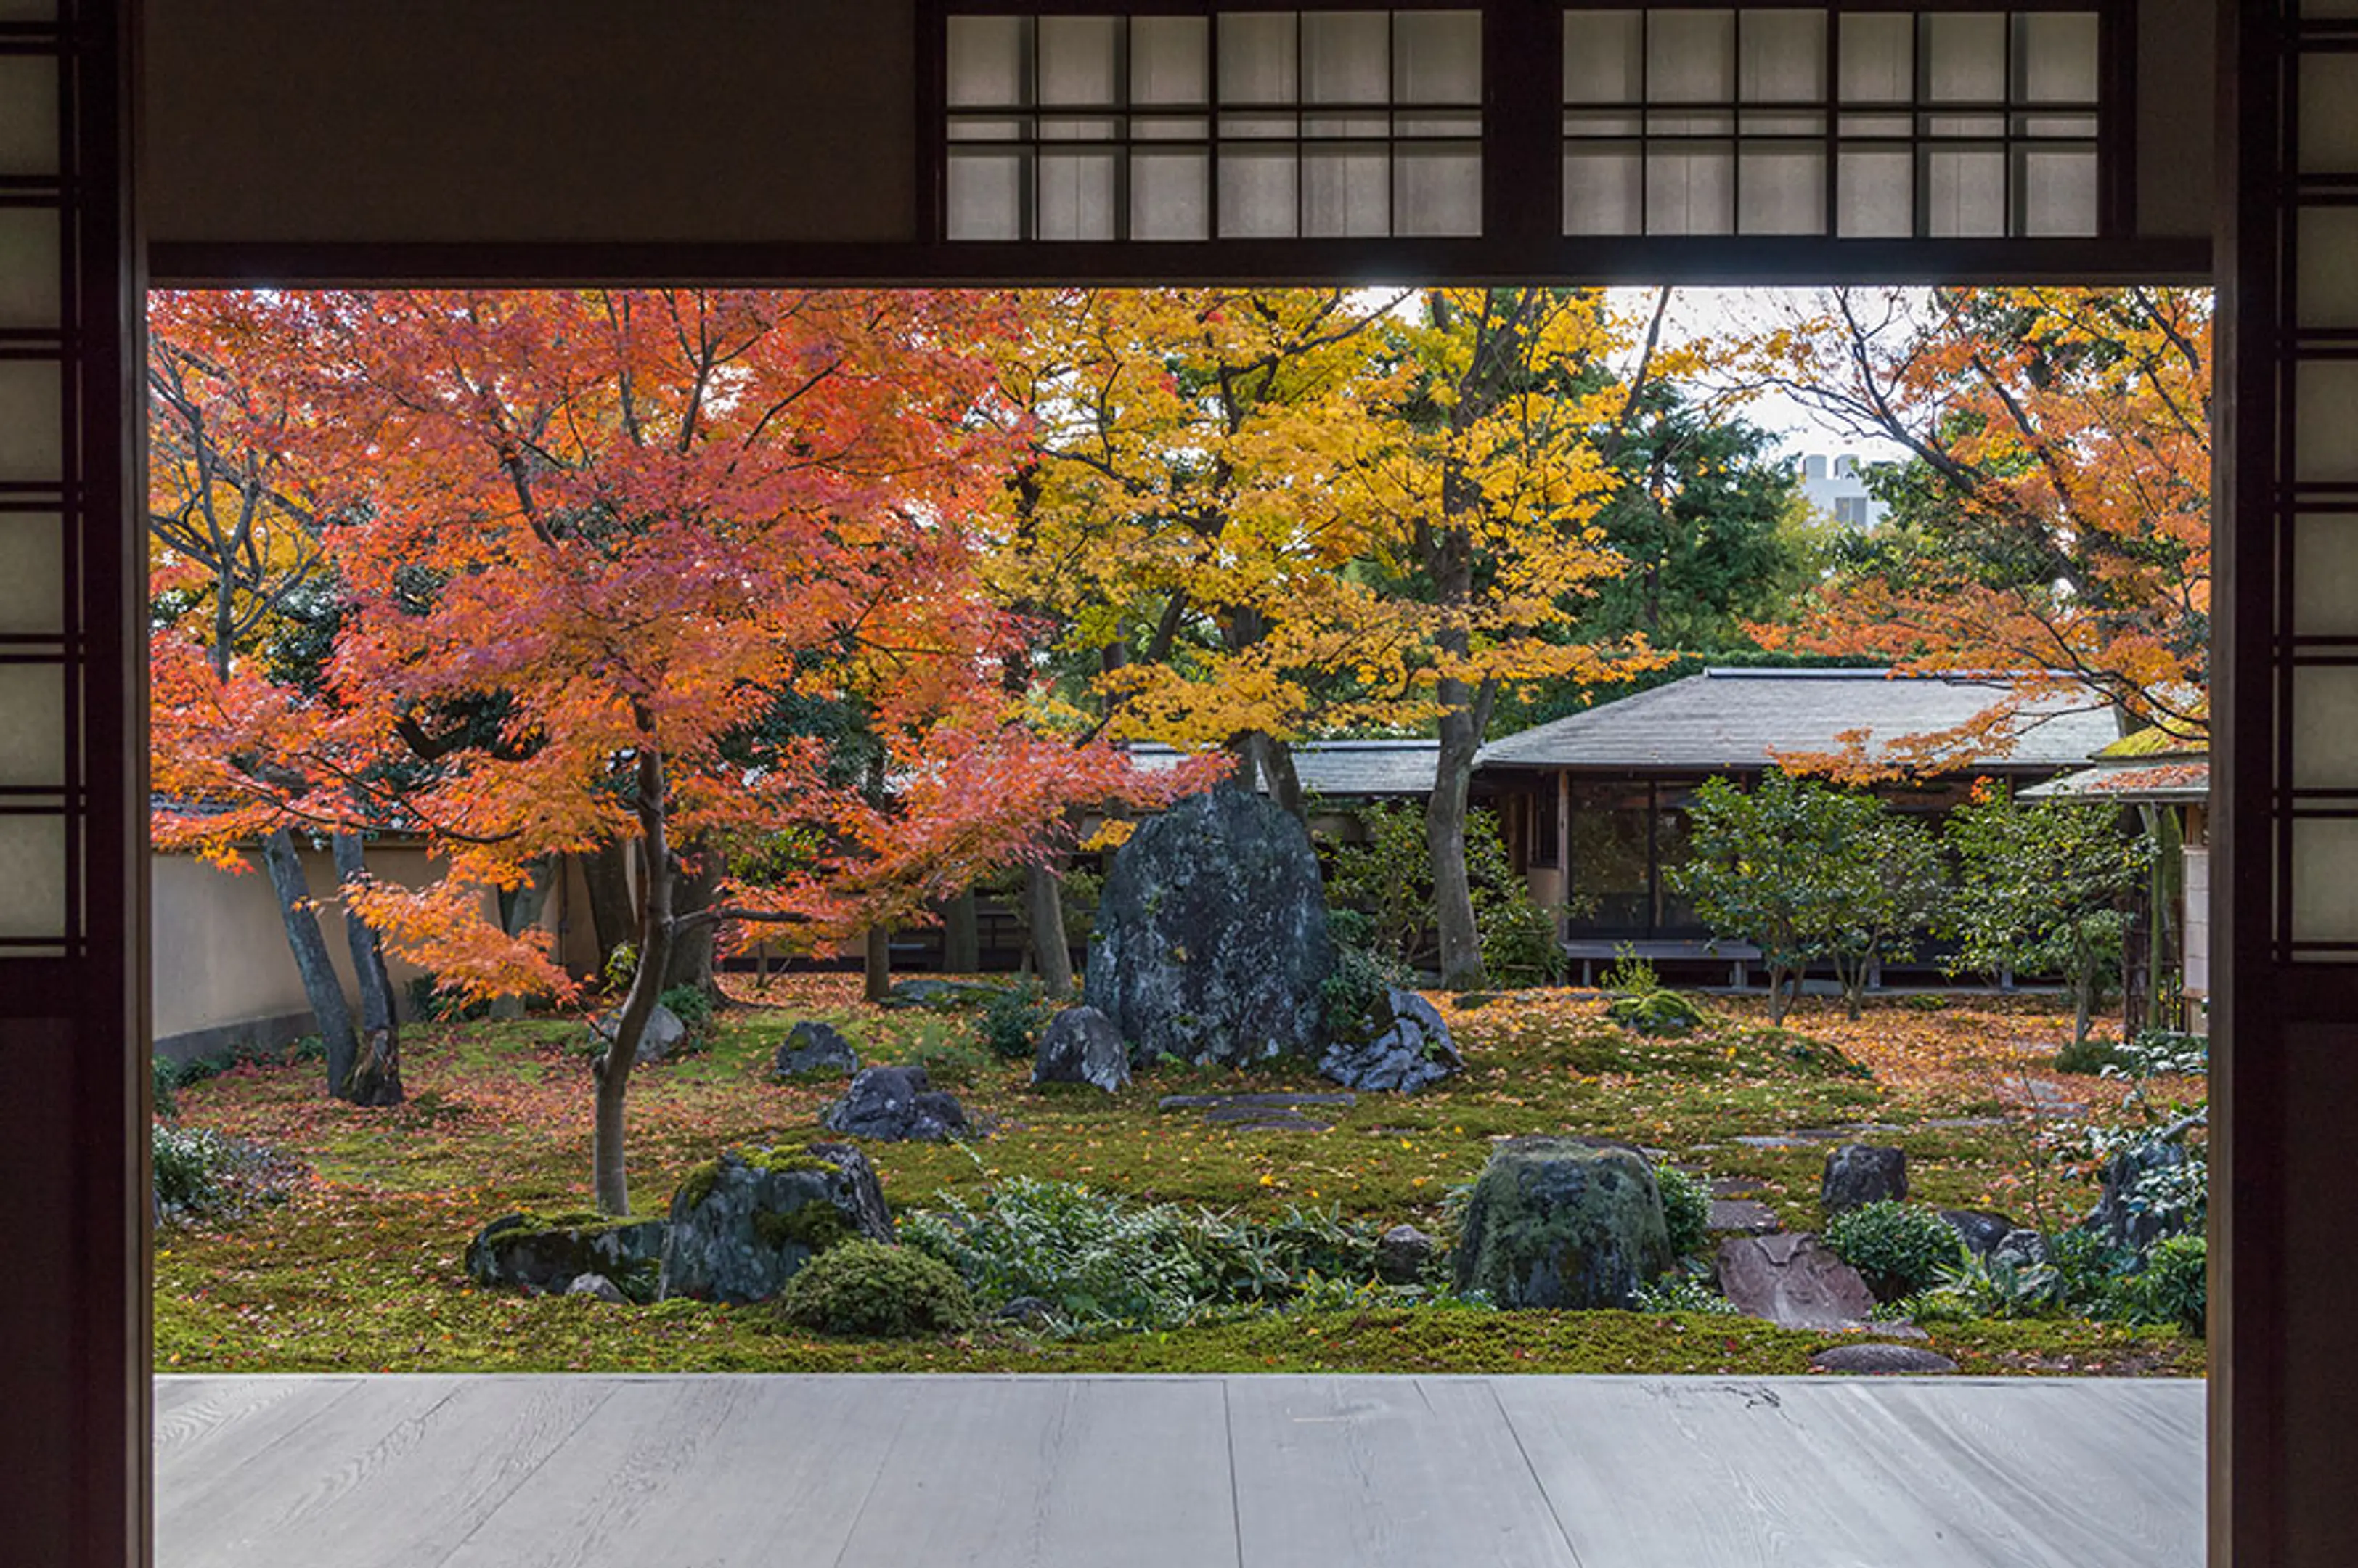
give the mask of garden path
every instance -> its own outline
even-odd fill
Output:
[[[162,1568],[871,1568],[965,1563],[989,1568],[1428,1568],[1445,1563],[1574,1568],[1702,1568],[1790,1562],[1817,1568],[2192,1568],[2203,1556],[2203,1385],[2190,1380],[1746,1379],[1646,1377],[308,1376],[160,1376],[157,1380],[157,1560]]]

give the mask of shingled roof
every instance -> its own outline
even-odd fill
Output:
[[[1877,743],[1950,730],[1969,720],[2006,696],[2005,685],[1993,681],[1895,676],[1885,669],[1714,669],[1591,708],[1488,743],[1477,756],[1476,767],[1659,771],[1697,773],[1757,771],[1774,766],[1776,754],[1839,752],[1843,732],[1866,730]],[[2112,717],[2093,701],[2080,705],[2060,696],[2031,706],[2036,720],[2026,725],[2011,751],[1973,764],[1996,773],[2047,772],[2083,765],[2119,733]]]
[[[1305,790],[1334,799],[1424,796],[1433,790],[1438,754],[1436,740],[1335,740],[1298,741],[1291,748],[1297,776]],[[1128,750],[1138,765],[1151,769],[1174,765],[1179,753],[1165,745],[1138,743]]]

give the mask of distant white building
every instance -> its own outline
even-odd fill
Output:
[[[1802,459],[1802,487],[1808,503],[1843,527],[1863,531],[1881,522],[1889,508],[1868,492],[1860,460],[1854,455],[1833,456],[1811,455]]]

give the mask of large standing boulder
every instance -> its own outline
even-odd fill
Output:
[[[1789,1328],[1817,1331],[1854,1326],[1868,1321],[1876,1303],[1872,1292],[1859,1272],[1823,1246],[1815,1236],[1803,1233],[1782,1233],[1758,1237],[1738,1237],[1723,1241],[1716,1256],[1716,1272],[1723,1294],[1739,1312]]]
[[[661,1267],[661,1295],[739,1303],[771,1299],[813,1257],[839,1240],[857,1236],[889,1243],[893,1239],[891,1217],[873,1170],[855,1146],[822,1143],[730,1150],[690,1173],[673,1196]]]
[[[1128,1049],[1117,1027],[1098,1009],[1083,1004],[1059,1011],[1040,1038],[1032,1079],[1033,1083],[1086,1083],[1111,1094],[1131,1081]]]
[[[667,1007],[658,1001],[643,1028],[634,1056],[636,1065],[662,1062],[676,1052],[688,1037],[686,1023]],[[620,1009],[594,1020],[591,1029],[600,1042],[611,1047],[617,1038],[621,1015]]]
[[[849,1077],[860,1072],[860,1065],[856,1050],[847,1037],[828,1023],[806,1019],[795,1023],[779,1047],[774,1061],[774,1075],[783,1081],[815,1077]]]
[[[972,1130],[959,1101],[946,1092],[934,1090],[922,1065],[865,1067],[851,1081],[844,1096],[825,1112],[821,1122],[831,1132],[887,1141],[943,1141],[969,1135]]]
[[[1200,1065],[1237,1065],[1283,1054],[1314,1055],[1324,1042],[1322,986],[1335,968],[1322,878],[1308,836],[1298,819],[1261,797],[1227,784],[1180,802],[1141,826],[1115,854],[1102,890],[1087,967],[1085,1000],[1108,1017],[1141,1064],[1169,1054]]]
[[[463,1259],[468,1274],[480,1285],[492,1289],[517,1289],[532,1294],[564,1293],[578,1277],[593,1273],[652,1294],[654,1267],[665,1246],[665,1221],[650,1217],[616,1217],[588,1212],[541,1215],[516,1211],[492,1219],[470,1241]]]
[[[1390,1022],[1365,1044],[1335,1043],[1319,1061],[1319,1072],[1327,1078],[1355,1090],[1414,1092],[1462,1070],[1463,1063],[1444,1020],[1430,1001],[1414,991],[1394,988],[1386,991]]]
[[[1673,1264],[1660,1194],[1651,1165],[1635,1150],[1568,1138],[1525,1137],[1498,1145],[1477,1181],[1464,1217],[1456,1252],[1455,1282],[1460,1293],[1483,1290],[1498,1307],[1628,1308],[1639,1286],[1655,1280]]]
[[[1884,1201],[1905,1202],[1909,1192],[1905,1152],[1897,1148],[1846,1143],[1828,1154],[1822,1180],[1821,1207],[1827,1217]]]

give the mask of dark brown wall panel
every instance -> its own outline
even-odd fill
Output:
[[[155,242],[892,242],[916,234],[913,0],[408,0],[390,6],[297,0],[150,0],[146,6],[145,215]]]

